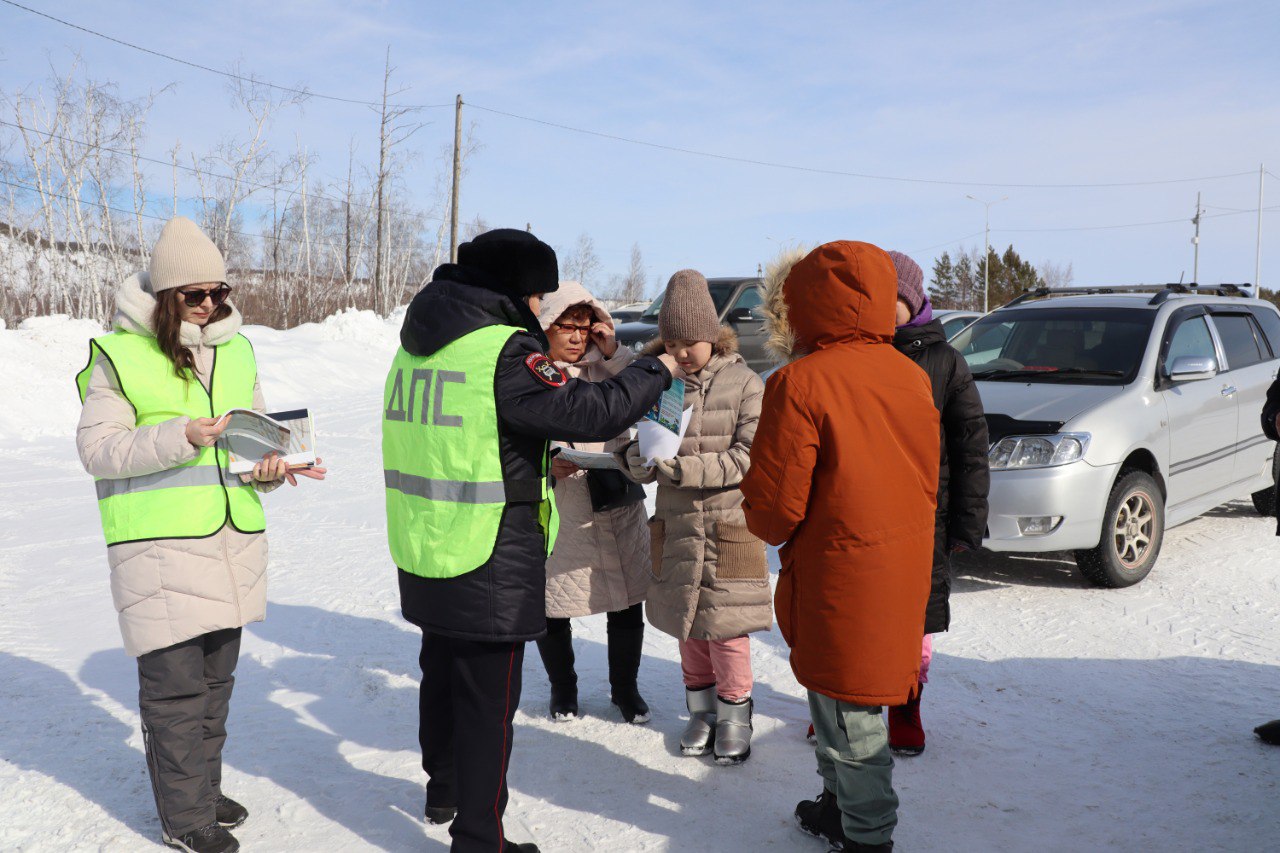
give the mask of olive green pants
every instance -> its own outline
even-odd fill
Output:
[[[890,841],[897,822],[898,798],[892,787],[893,762],[881,708],[856,706],[810,691],[808,697],[817,742],[816,758],[826,789],[834,794],[842,814],[842,826],[847,839],[865,845],[880,845]]]

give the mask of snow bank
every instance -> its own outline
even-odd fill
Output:
[[[64,314],[26,319],[15,329],[0,329],[0,440],[29,440],[44,436],[73,434],[78,417],[80,405],[73,377],[87,363],[89,339],[104,333],[95,321],[71,319]]]

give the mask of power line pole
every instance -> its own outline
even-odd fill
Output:
[[[1008,200],[1008,196],[992,201],[984,201],[972,195],[966,195],[966,198],[976,201],[984,205],[985,210],[984,223],[984,253],[983,257],[984,279],[983,306],[983,313],[989,313],[989,262],[990,250],[989,235],[990,231],[989,224],[989,213],[992,205]]]
[[[1262,287],[1260,276],[1261,246],[1263,215],[1264,178],[1265,172],[1264,165],[1260,163],[1259,174],[1259,186],[1255,266],[1254,284],[1255,288],[1255,296],[1260,296]]]
[[[451,197],[450,248],[450,263],[457,263],[459,194],[461,173],[461,124],[463,100],[461,94],[456,96],[455,115],[455,129],[453,155],[453,175]]]
[[[1201,193],[1197,192],[1196,212],[1194,217],[1191,221],[1195,226],[1195,234],[1192,241],[1194,248],[1193,284],[1199,284],[1198,269],[1198,260],[1200,244],[1200,227],[1202,210],[1201,203]]]

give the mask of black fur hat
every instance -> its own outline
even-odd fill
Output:
[[[492,283],[493,289],[517,297],[554,292],[559,288],[558,264],[555,251],[528,232],[515,229],[495,229],[482,234],[458,246],[458,264],[463,267],[482,271]]]

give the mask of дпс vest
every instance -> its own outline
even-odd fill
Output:
[[[492,557],[507,502],[538,503],[549,555],[559,529],[554,500],[546,475],[548,452],[544,448],[541,477],[516,480],[503,470],[494,380],[498,359],[509,338],[523,330],[512,326],[492,325],[473,331],[429,356],[415,356],[399,348],[385,385],[382,439],[389,545],[396,567],[423,578],[453,578],[475,570]]]
[[[265,530],[265,516],[256,490],[227,472],[227,451],[217,447],[203,447],[192,462],[152,474],[118,479],[96,478],[95,483],[104,534],[108,545],[163,539],[191,539],[212,536],[228,523],[241,533],[257,533]],[[246,338],[238,334],[216,349],[208,390],[194,377],[180,380],[154,338],[121,331],[91,340],[89,364],[77,375],[77,386],[83,404],[97,352],[110,361],[124,395],[136,411],[136,426],[156,425],[176,417],[214,417],[232,408],[252,409],[257,370],[252,347]]]

